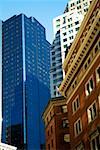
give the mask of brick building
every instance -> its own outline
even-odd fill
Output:
[[[100,150],[100,40],[99,36],[100,30],[100,7],[99,0],[93,0],[85,17],[81,25],[78,33],[75,39],[65,60],[63,66],[63,68],[66,74],[64,79],[61,84],[59,90],[64,97],[66,97],[66,103],[68,107],[68,118],[69,122],[70,134],[71,150]]]
[[[46,141],[46,150],[66,150],[66,149],[70,150],[70,144],[69,127],[68,116],[67,116],[68,114],[67,109],[66,102],[64,98],[65,97],[57,97],[59,98],[54,98],[50,100],[43,114],[43,118],[45,125]]]

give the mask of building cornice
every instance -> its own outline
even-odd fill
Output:
[[[75,75],[75,74],[79,68],[87,54],[90,49],[90,47],[91,47],[94,40],[99,33],[99,29],[98,31],[99,26],[100,10],[97,15],[94,20],[94,21],[89,30],[83,42],[79,48],[78,51],[73,59],[73,62],[72,63],[68,69],[67,74],[66,72],[65,78],[62,82],[60,87],[59,88],[60,93],[64,96],[65,96],[65,92],[69,85],[72,80],[72,79]],[[77,41],[72,42],[74,43]],[[79,32],[78,34],[80,34]],[[92,36],[92,40],[91,38]],[[76,44],[78,44],[77,42]],[[74,52],[74,49],[73,50]],[[67,62],[68,64],[68,61]]]
[[[66,66],[68,63],[68,62],[70,59],[72,55],[73,51],[74,48],[75,50],[75,46],[76,47],[79,40],[83,32],[83,31],[85,28],[88,22],[89,18],[90,18],[95,7],[98,1],[99,0],[93,0],[90,6],[89,5],[89,9],[88,12],[87,12],[85,17],[82,22],[79,30],[78,33],[75,38],[73,43],[72,44],[72,45],[68,54],[67,53],[67,57],[66,57],[62,67],[63,67],[64,71],[66,67]]]
[[[42,119],[45,120],[45,119],[49,113],[53,108],[55,106],[65,105],[66,103],[66,101],[64,97],[56,97],[58,98],[51,99],[48,103],[46,107],[44,113],[43,111]]]

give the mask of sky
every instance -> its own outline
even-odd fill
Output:
[[[53,40],[53,27],[52,22],[53,18],[54,18],[62,14],[65,8],[68,1],[69,0],[0,0],[0,19],[4,21],[14,15],[19,15],[17,14],[23,13],[27,16],[29,17],[32,16],[36,18],[46,29],[46,35],[47,39],[51,44]]]

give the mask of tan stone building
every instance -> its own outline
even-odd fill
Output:
[[[81,25],[78,33],[74,41],[64,62],[63,67],[64,70],[66,74],[64,79],[61,84],[59,90],[61,93],[66,99],[66,103],[68,107],[68,117],[70,130],[71,150],[100,150],[100,1],[98,0],[93,0],[85,17]]]
[[[43,114],[43,118],[45,125],[46,141],[46,150],[70,150],[70,142],[69,129],[68,114],[67,109],[66,102],[64,98],[65,97],[57,97],[59,98],[54,98],[50,100]]]

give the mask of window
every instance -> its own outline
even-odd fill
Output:
[[[82,130],[82,126],[81,121],[79,118],[75,123],[74,126],[75,132],[75,136],[79,135],[80,134]]]
[[[48,144],[48,150],[50,150],[50,144]]]
[[[67,45],[64,45],[64,48],[67,48]]]
[[[51,145],[53,148],[53,138],[51,141]]]
[[[77,12],[80,14],[82,14],[82,11]]]
[[[96,106],[96,102],[94,102],[87,110],[88,117],[88,121],[89,123],[95,119],[97,114],[96,108],[97,110]]]
[[[53,133],[53,127],[51,125],[51,133]]]
[[[61,76],[62,75],[62,71],[61,71],[57,73],[57,76]]]
[[[65,105],[63,106],[62,107],[62,112],[65,113],[67,112],[67,106]]]
[[[99,109],[100,107],[100,94],[98,97]]]
[[[75,150],[85,150],[84,147],[83,143],[82,142],[77,146],[76,146]]]
[[[70,40],[74,38],[72,35],[71,37],[69,37]]]
[[[57,54],[56,53],[56,57],[61,57],[61,53]]]
[[[93,77],[92,76],[86,85],[85,90],[86,96],[90,95],[94,87]]]
[[[62,34],[64,35],[64,36],[68,34],[66,32]]]
[[[85,70],[87,67],[87,62],[85,65]]]
[[[87,12],[88,10],[88,8],[84,9],[84,12]]]
[[[69,17],[68,22],[72,21],[72,18],[70,18]]]
[[[61,30],[66,30],[66,26],[65,26],[61,28],[63,29]]]
[[[98,44],[95,48],[95,54],[97,52],[99,48],[98,49]]]
[[[77,3],[78,5],[80,2],[80,0],[78,0]]]
[[[54,78],[58,75],[55,74],[53,74],[53,78]],[[55,87],[54,89],[56,89]]]
[[[69,121],[64,119],[62,122],[63,128],[65,128],[69,127]]]
[[[71,7],[75,5],[74,3],[71,3]]]
[[[56,91],[54,91],[54,95],[56,96]]]
[[[55,57],[52,57],[52,61],[56,60],[55,59]]]
[[[48,122],[48,116],[47,118],[47,124]]]
[[[68,133],[64,134],[64,141],[69,143],[70,141],[70,134],[66,134]]]
[[[68,24],[68,28],[72,27],[73,25],[74,24],[70,24],[69,26]]]
[[[100,64],[99,66],[96,70],[96,82],[98,83],[100,80]]]
[[[60,19],[57,19],[56,22],[59,23],[60,21]]]
[[[48,131],[48,137],[49,135],[49,129]]]
[[[80,105],[79,101],[79,97],[77,97],[72,103],[72,105],[73,113],[77,111]]]
[[[68,25],[68,28],[70,28],[70,25]]]
[[[59,24],[55,26],[58,28],[59,26],[60,28],[60,24]]]
[[[73,33],[73,30],[69,30],[69,33]]]
[[[54,84],[60,81],[62,81],[62,77],[54,80],[53,81]]]
[[[100,148],[100,135],[98,135],[92,139],[91,142],[91,150],[99,150]]]
[[[63,39],[63,42],[66,42],[67,40],[68,39]]]
[[[55,61],[53,64],[52,62],[52,66],[56,66],[56,65]]]
[[[91,60],[91,58],[88,59],[88,64],[90,64]]]
[[[55,52],[52,52],[52,55],[55,55]]]
[[[79,29],[79,27],[78,27],[74,30],[78,31]]]
[[[66,18],[64,16],[63,18],[63,24],[67,23],[66,22]]]
[[[76,9],[81,9],[81,5],[76,7],[78,8]]]
[[[86,2],[82,4],[85,6],[87,6],[89,4]]]
[[[77,21],[76,20],[75,25],[78,25],[79,23],[79,21]]]

